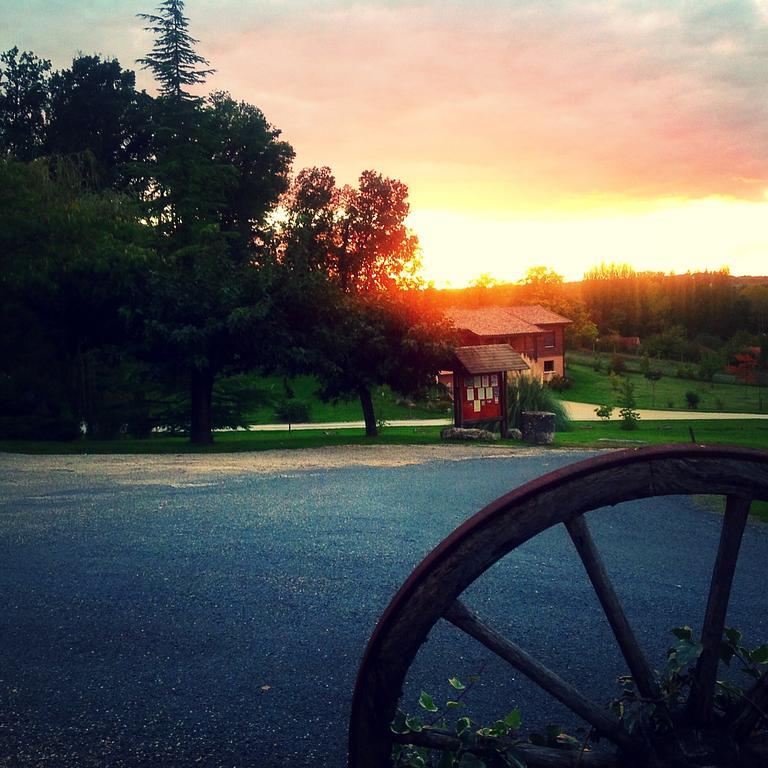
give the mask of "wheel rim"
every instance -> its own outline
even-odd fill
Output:
[[[711,638],[703,654],[706,668],[696,674],[703,690],[710,691],[717,668],[717,654],[711,651],[720,640],[739,541],[751,499],[768,500],[768,453],[748,449],[694,446],[666,446],[617,452],[585,460],[540,477],[496,499],[456,529],[418,565],[386,608],[368,644],[358,674],[353,700],[349,736],[349,765],[353,768],[377,768],[389,765],[392,740],[390,728],[408,669],[433,626],[443,617],[469,634],[474,620],[457,599],[462,592],[498,560],[546,529],[564,522],[577,547],[633,675],[648,687],[655,683],[639,648],[632,649],[634,637],[621,628],[622,608],[607,608],[600,591],[599,556],[595,566],[593,547],[583,516],[589,511],[627,501],[665,495],[714,494],[729,498],[720,547],[726,541],[719,578],[728,580],[727,589],[711,590],[705,625]],[[708,692],[689,701],[693,719],[705,722],[713,704]],[[623,735],[614,731],[612,740],[621,744]],[[601,589],[611,591],[604,581]]]

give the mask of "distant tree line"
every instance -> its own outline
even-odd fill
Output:
[[[358,188],[339,187],[328,168],[306,169],[291,177],[294,151],[258,108],[219,91],[204,97],[192,94],[213,70],[196,51],[181,0],[163,0],[156,13],[140,15],[155,38],[152,50],[139,62],[153,73],[160,91],[156,97],[137,90],[134,72],[98,55],[79,55],[68,69],[52,72],[50,62],[14,48],[0,55],[0,437],[73,438],[84,428],[91,437],[112,437],[124,431],[144,436],[157,426],[186,431],[195,443],[211,442],[213,427],[242,425],[253,392],[237,376],[250,370],[316,374],[325,398],[359,397],[369,435],[377,434],[371,389],[384,383],[405,394],[426,386],[445,358],[449,333],[423,293],[414,291],[419,244],[405,225],[408,207],[406,185],[370,170],[361,174]]]
[[[539,304],[571,319],[573,323],[568,332],[569,345],[620,352],[622,337],[640,337],[641,347],[636,351],[655,357],[666,357],[698,362],[705,358],[707,366],[722,369],[735,354],[748,347],[765,347],[768,328],[768,278],[741,278],[730,275],[727,270],[669,275],[653,272],[638,272],[624,264],[603,264],[588,271],[582,281],[567,283],[553,270],[543,267],[535,267],[529,270],[525,278],[516,284],[497,284],[488,279],[480,280],[472,287],[458,291],[441,292],[438,299],[439,304],[486,305]]]

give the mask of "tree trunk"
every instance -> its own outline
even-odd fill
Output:
[[[190,441],[196,444],[213,444],[212,425],[212,393],[214,378],[213,371],[208,368],[201,369],[193,368],[191,372],[191,418]]]
[[[358,392],[363,412],[365,423],[366,436],[371,437],[376,437],[378,432],[370,388],[362,385],[358,388]]]

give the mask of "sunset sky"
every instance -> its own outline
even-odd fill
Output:
[[[335,0],[187,0],[186,11],[200,50],[217,70],[204,90],[222,90],[259,106],[297,150],[296,166],[331,165],[339,181],[352,183],[368,167],[404,181],[411,189],[411,223],[423,245],[424,276],[438,284],[464,285],[485,272],[500,280],[517,279],[532,265],[546,265],[572,279],[600,261],[628,262],[637,268],[679,272],[728,265],[734,274],[768,274],[768,2],[693,0],[689,2],[515,0],[393,0],[386,2]],[[0,48],[21,47],[64,67],[79,52],[114,56],[131,69],[153,42],[135,13],[154,11],[155,0],[0,0]],[[155,90],[149,73],[139,71],[139,86]]]

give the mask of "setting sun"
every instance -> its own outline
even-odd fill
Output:
[[[602,262],[620,262],[629,264],[637,270],[680,273],[728,267],[733,274],[756,275],[765,273],[765,255],[768,251],[768,204],[714,198],[697,201],[666,201],[648,209],[606,210],[507,216],[484,216],[474,212],[414,211],[409,220],[420,241],[422,249],[422,278],[438,287],[463,287],[485,274],[501,282],[520,280],[531,266],[546,265],[570,280],[579,280],[588,269]]]

